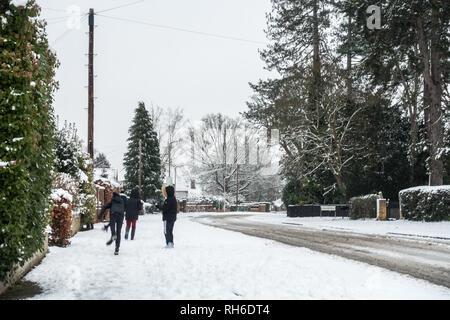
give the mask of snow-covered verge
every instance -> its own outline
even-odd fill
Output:
[[[297,217],[293,218],[287,217],[285,212],[277,213],[255,213],[246,219],[265,223],[276,224],[283,224],[300,225],[304,227],[322,229],[369,234],[387,235],[394,236],[406,236],[419,239],[428,238],[438,238],[442,240],[448,239],[450,244],[450,221],[432,222],[411,221],[405,220],[379,221],[375,219],[368,219],[352,220],[348,218],[336,217],[305,217],[307,218]]]
[[[160,215],[143,215],[138,219],[136,239],[132,241],[123,239],[119,256],[113,256],[113,247],[104,246],[109,235],[100,230],[101,224],[97,224],[94,230],[78,233],[67,248],[52,247],[43,262],[26,276],[25,280],[37,282],[45,292],[32,299],[188,299],[196,300],[209,299],[418,299],[450,299],[449,289],[380,268],[349,260],[275,242],[203,225],[190,219],[191,215],[180,214],[174,229],[175,249],[164,249],[163,227]]]

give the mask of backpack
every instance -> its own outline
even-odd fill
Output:
[[[120,203],[116,202],[117,201],[112,201],[111,209],[111,213],[114,214],[118,214],[123,215],[124,213],[124,207],[123,200],[121,200]]]

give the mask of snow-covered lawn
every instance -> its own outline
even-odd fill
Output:
[[[415,299],[450,299],[450,290],[427,282],[365,264],[271,241],[203,225],[191,220],[189,215],[180,215],[174,227],[175,249],[164,249],[163,227],[160,214],[140,216],[137,227],[136,239],[132,241],[123,239],[119,256],[112,255],[115,248],[104,245],[109,235],[101,230],[101,224],[97,224],[94,230],[79,233],[71,239],[72,243],[68,248],[50,247],[50,252],[42,262],[26,276],[25,280],[37,282],[45,291],[32,299],[204,299]]]

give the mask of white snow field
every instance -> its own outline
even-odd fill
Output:
[[[450,289],[380,268],[330,255],[314,252],[308,249],[300,248],[203,225],[190,219],[192,215],[180,214],[174,228],[175,249],[165,249],[161,214],[140,216],[137,225],[136,238],[132,241],[123,239],[119,256],[113,256],[114,245],[108,247],[104,244],[110,235],[101,230],[102,224],[96,224],[94,230],[78,233],[71,240],[71,245],[65,248],[51,247],[43,262],[26,275],[25,280],[37,282],[44,291],[30,299],[117,299],[121,300],[136,299],[177,299],[200,300],[208,299],[219,300],[238,299],[249,300],[253,299],[288,300],[313,299],[450,299]]]

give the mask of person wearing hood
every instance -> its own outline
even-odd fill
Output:
[[[110,209],[110,220],[109,224],[111,231],[111,239],[105,244],[110,245],[115,241],[115,250],[114,254],[118,255],[119,251],[121,235],[121,230],[123,222],[126,203],[120,194],[114,191],[111,201],[104,205],[98,215],[99,219],[103,219],[104,213],[106,209]]]
[[[177,201],[175,197],[175,190],[172,185],[168,185],[165,189],[167,196],[162,207],[163,218],[164,228],[164,232],[166,240],[166,248],[173,248],[174,246],[173,234],[174,222],[175,224],[178,208]]]
[[[142,209],[142,204],[141,200],[139,196],[139,190],[135,189],[131,191],[131,194],[129,199],[127,199],[126,218],[126,222],[125,239],[128,239],[129,232],[131,227],[131,240],[135,240],[134,239],[136,228],[136,223],[138,219],[139,213]]]

